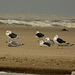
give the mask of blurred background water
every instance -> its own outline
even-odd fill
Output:
[[[10,25],[13,24],[11,25],[16,24],[18,26],[34,26],[47,27],[70,27],[75,28],[75,15],[57,15],[43,14],[0,14],[0,22],[1,24],[5,24],[8,25],[6,24]]]

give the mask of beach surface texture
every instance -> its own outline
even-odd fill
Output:
[[[1,17],[0,24],[0,71],[7,71],[18,72],[22,72],[36,74],[51,74],[49,73],[54,74],[69,74],[73,71],[75,70],[75,45],[71,46],[57,46],[59,45],[55,43],[55,44],[49,47],[40,47],[39,42],[38,43],[39,38],[37,38],[36,39],[35,34],[37,30],[37,29],[47,37],[48,37],[53,40],[54,36],[57,35],[61,38],[68,42],[75,44],[75,27],[74,29],[75,24],[73,22],[73,27],[69,27],[64,27],[57,25],[54,26],[56,27],[45,27],[35,26],[36,24],[37,25],[36,21],[35,24],[34,26],[33,26],[30,26],[35,23],[33,21],[33,23],[30,21],[31,24],[31,25],[30,25],[29,24],[28,26],[29,22],[25,22],[28,24],[26,24],[22,26],[21,26],[23,23],[18,24],[18,27],[17,24],[18,23],[14,23],[12,22],[11,24],[7,23],[8,21],[4,21],[7,19],[4,19],[4,17],[1,18],[2,13],[1,15],[0,13],[0,19]],[[19,37],[19,39],[11,39],[6,36],[6,31],[9,30],[18,35]],[[7,42],[9,40],[10,40],[18,42],[23,44],[23,45],[15,47],[9,47]],[[63,29],[65,28],[68,30],[66,31],[61,30]],[[8,16],[4,15],[7,17],[8,20],[10,16],[6,15]],[[68,25],[67,22],[65,25],[67,26]],[[72,19],[73,21],[75,20],[73,19]],[[10,19],[9,22],[11,22]],[[71,26],[70,23],[69,24],[70,26]],[[22,17],[24,18],[23,15]],[[20,16],[19,18],[21,18]],[[5,23],[3,22],[7,22]],[[39,39],[41,40],[41,38]],[[41,24],[42,26],[42,23]]]
[[[71,46],[59,46],[56,44],[52,45],[54,46],[46,47],[40,47],[38,40],[38,38],[36,38],[34,33],[35,33],[37,28],[38,28],[40,32],[44,33],[45,35],[51,39],[53,39],[53,37],[57,34],[62,38],[69,42],[73,43],[74,45],[75,41],[75,29],[73,28],[68,28],[69,31],[60,31],[63,29],[60,27],[55,27],[51,28],[45,27],[46,28],[36,27],[21,27],[5,26],[0,26],[0,70],[5,70],[9,71],[7,70],[17,71],[37,73],[47,73],[52,72],[52,73],[60,71],[59,72],[59,73],[64,72],[69,72],[69,73],[73,70],[75,70],[75,45]],[[5,42],[9,40],[11,40],[5,35],[6,31],[6,30],[10,30],[15,33],[19,35],[19,39],[15,39],[15,41],[20,42],[24,44],[23,46],[15,47],[9,47],[7,43]]]

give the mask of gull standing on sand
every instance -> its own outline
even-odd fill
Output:
[[[11,47],[15,47],[19,46],[24,45],[24,44],[14,41],[8,40],[10,41],[6,41],[7,44],[8,42],[8,46]]]
[[[6,36],[11,39],[18,39],[20,37],[16,34],[11,32],[12,31],[7,30],[6,32]]]
[[[74,45],[74,44],[67,42],[60,38],[58,38],[58,35],[55,35],[54,39],[53,37],[54,42],[58,44],[60,46],[70,46]]]

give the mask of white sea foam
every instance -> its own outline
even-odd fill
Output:
[[[13,20],[7,19],[9,20],[0,20],[0,23],[12,25],[11,24],[23,25],[22,26],[24,25],[29,26],[34,26],[47,27],[52,27],[56,26],[65,27],[70,27],[75,28],[75,23],[73,23],[69,20],[61,20],[57,22],[45,20],[46,21],[23,21],[17,20]]]
[[[31,74],[19,73],[14,73],[1,71],[0,74],[1,75],[29,75]]]
[[[12,20],[8,19],[10,20],[0,20],[1,23],[8,24],[16,24],[20,25],[24,25],[28,26],[26,25],[33,26],[37,26],[44,27],[48,27],[52,25],[48,24],[47,24],[41,21],[29,21],[31,22],[24,21]]]
[[[31,74],[19,73],[8,72],[0,71],[0,75],[47,75],[45,74]],[[68,74],[49,74],[52,75],[70,75]],[[73,75],[74,75],[74,73],[70,74]]]
[[[22,73],[18,73],[10,72],[0,71],[0,75],[39,75],[37,74],[30,74]],[[41,75],[41,74],[40,73],[40,75]]]

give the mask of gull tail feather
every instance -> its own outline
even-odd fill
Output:
[[[70,46],[74,45],[74,44],[66,42],[66,44]]]

